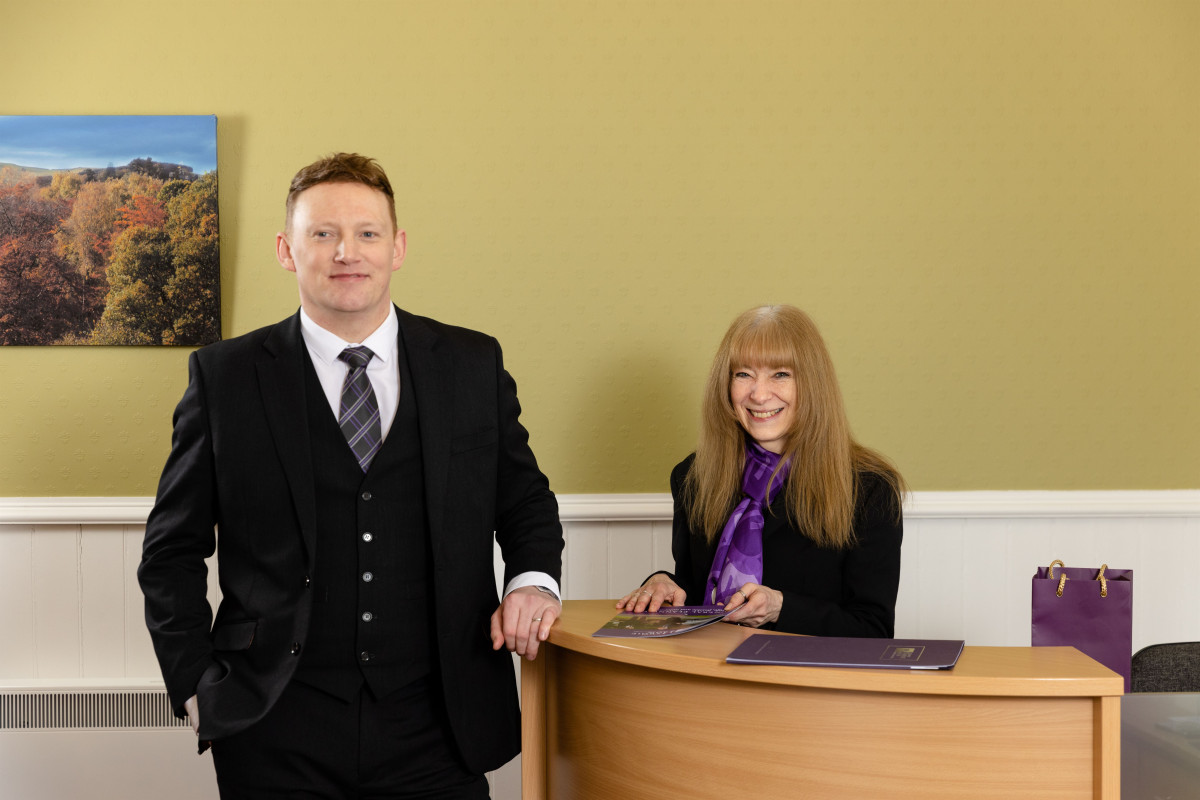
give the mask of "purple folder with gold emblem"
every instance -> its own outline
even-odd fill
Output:
[[[918,669],[948,669],[954,667],[964,647],[964,640],[890,639],[752,634],[726,657],[727,663],[865,668]]]

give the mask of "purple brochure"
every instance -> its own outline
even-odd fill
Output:
[[[915,669],[949,669],[955,665],[964,647],[964,640],[891,639],[753,634],[726,656],[727,663],[746,664]]]
[[[619,613],[593,634],[593,637],[615,637],[619,638],[640,637],[662,637],[683,634],[718,621],[727,614],[724,608],[707,606],[663,606],[655,613]]]

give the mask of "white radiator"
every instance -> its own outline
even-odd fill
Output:
[[[174,717],[164,688],[153,681],[111,681],[72,680],[0,681],[0,800],[219,800],[210,754],[196,755],[196,738],[187,722]],[[520,757],[488,776],[493,800],[517,800],[520,796]]]
[[[218,793],[209,754],[196,755],[196,739],[188,724],[172,715],[164,688],[151,682],[112,680],[94,684],[82,678],[68,681],[0,681],[0,800],[147,800],[170,797],[174,800],[217,800]]]

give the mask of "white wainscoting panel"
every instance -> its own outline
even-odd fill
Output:
[[[33,556],[34,526],[26,524],[0,525],[0,675],[30,677],[36,676],[35,645],[36,616],[34,610],[33,579]]]
[[[898,637],[963,638],[974,645],[1029,645],[1030,580],[1036,568],[1058,557],[1069,565],[1134,569],[1134,649],[1156,642],[1200,640],[1200,491],[1156,492],[998,492],[916,493],[907,505],[896,631]],[[159,672],[145,628],[136,571],[150,498],[0,498],[0,686],[34,687],[47,680],[85,690],[120,678],[159,682]],[[635,588],[652,571],[671,568],[671,501],[668,495],[564,495],[559,498],[565,534],[562,587],[566,599],[615,598]],[[519,759],[490,776],[495,800],[516,800],[520,793]],[[0,762],[14,755],[12,733],[0,738]],[[210,602],[219,602],[215,564],[210,563]],[[55,753],[45,753],[47,768],[59,762]]]
[[[1200,639],[1200,491],[1157,492],[998,492],[916,493],[906,507],[902,575],[897,611],[897,636],[964,638],[977,645],[1024,645],[1029,643],[1029,585],[1034,569],[1058,557],[1071,566],[1109,566],[1135,570],[1134,648],[1155,642]],[[144,678],[157,676],[158,671],[145,629],[136,574],[149,498],[0,498],[0,678]],[[566,538],[562,588],[567,599],[615,598],[637,586],[653,570],[671,568],[671,502],[668,495],[566,495],[559,497]],[[210,564],[210,600],[219,601],[215,564]]]
[[[897,606],[897,637],[962,638],[977,645],[1026,646],[1030,643],[1030,581],[1037,567],[1058,558],[1069,565],[1134,569],[1134,649],[1157,642],[1200,640],[1200,581],[1194,577],[1200,568],[1200,491],[1156,492],[999,492],[915,493],[906,507],[901,583]],[[607,522],[595,521],[602,499],[563,497],[562,506],[567,545],[564,560],[564,595],[571,599],[619,597],[656,569],[671,569],[669,495],[622,496],[613,504],[621,511]],[[570,515],[574,509],[587,509],[587,522],[573,522]]]

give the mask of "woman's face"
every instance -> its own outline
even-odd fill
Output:
[[[730,398],[740,424],[764,449],[777,454],[781,453],[795,417],[797,392],[794,373],[790,367],[736,366],[731,373]]]

